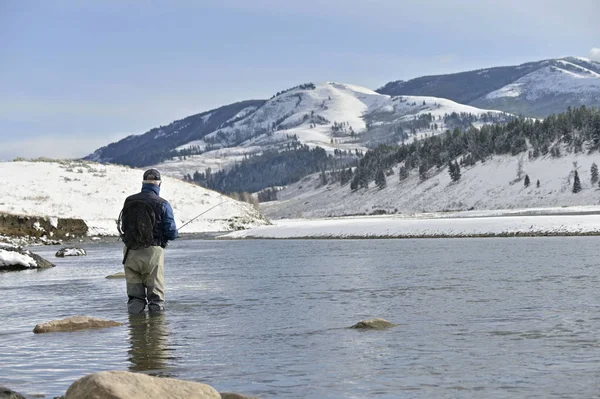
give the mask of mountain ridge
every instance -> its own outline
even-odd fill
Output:
[[[581,57],[570,57],[565,57],[525,63],[513,66],[502,66],[441,75],[430,75],[407,80],[392,81],[379,88],[377,92],[394,96],[401,95],[424,94],[451,99],[458,102],[479,107],[497,109],[507,112],[533,117],[544,117],[550,114],[564,111],[569,106],[600,106],[600,63]],[[531,74],[543,75],[549,82],[558,76],[548,76],[556,71],[570,75],[565,79],[564,75],[559,77],[565,84],[554,87],[546,82],[529,80],[528,86],[521,81]],[[493,93],[511,86],[524,86],[524,90],[517,94],[506,89],[504,97],[497,92],[495,96],[489,97]],[[531,100],[531,92],[543,92],[543,95]]]

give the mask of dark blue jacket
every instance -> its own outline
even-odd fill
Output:
[[[153,235],[155,239],[154,245],[166,246],[167,241],[176,239],[178,235],[172,207],[169,202],[159,196],[160,192],[160,188],[158,185],[147,183],[143,183],[141,192],[127,198],[125,202],[126,204],[130,201],[138,200],[142,200],[150,204],[154,208],[157,223],[155,225]]]

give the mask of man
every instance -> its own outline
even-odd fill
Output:
[[[172,208],[168,202],[159,196],[161,183],[160,173],[155,169],[149,169],[144,173],[141,192],[130,196],[126,199],[122,213],[122,219],[123,231],[121,236],[126,245],[123,262],[127,281],[128,307],[129,312],[134,314],[143,313],[147,302],[149,311],[160,311],[164,310],[165,295],[164,290],[164,249],[167,245],[168,241],[176,239],[178,235]],[[135,234],[141,231],[143,236],[146,229],[146,240]]]

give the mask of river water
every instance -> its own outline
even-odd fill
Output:
[[[87,244],[88,257],[56,259],[57,268],[39,271],[0,273],[0,383],[25,394],[62,395],[75,379],[99,370],[129,370],[202,382],[221,390],[268,398],[592,398],[600,394],[600,271],[598,253],[600,238],[590,237],[559,238],[384,240],[245,241],[177,240],[166,251],[167,312],[157,317],[128,317],[126,310],[125,280],[104,279],[108,275],[121,271],[120,245],[113,243]],[[90,315],[124,322],[122,327],[66,333],[32,334],[34,324],[75,315]],[[400,325],[391,330],[365,331],[344,328],[368,317],[382,317]],[[33,250],[50,259],[57,248],[39,247]]]

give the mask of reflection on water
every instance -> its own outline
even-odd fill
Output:
[[[132,314],[129,315],[129,325],[130,347],[128,352],[130,364],[129,371],[136,372],[156,371],[166,369],[170,358],[168,346],[169,331],[166,322],[166,312],[150,312],[152,313]],[[148,373],[154,375],[159,374],[165,377],[165,373]]]

